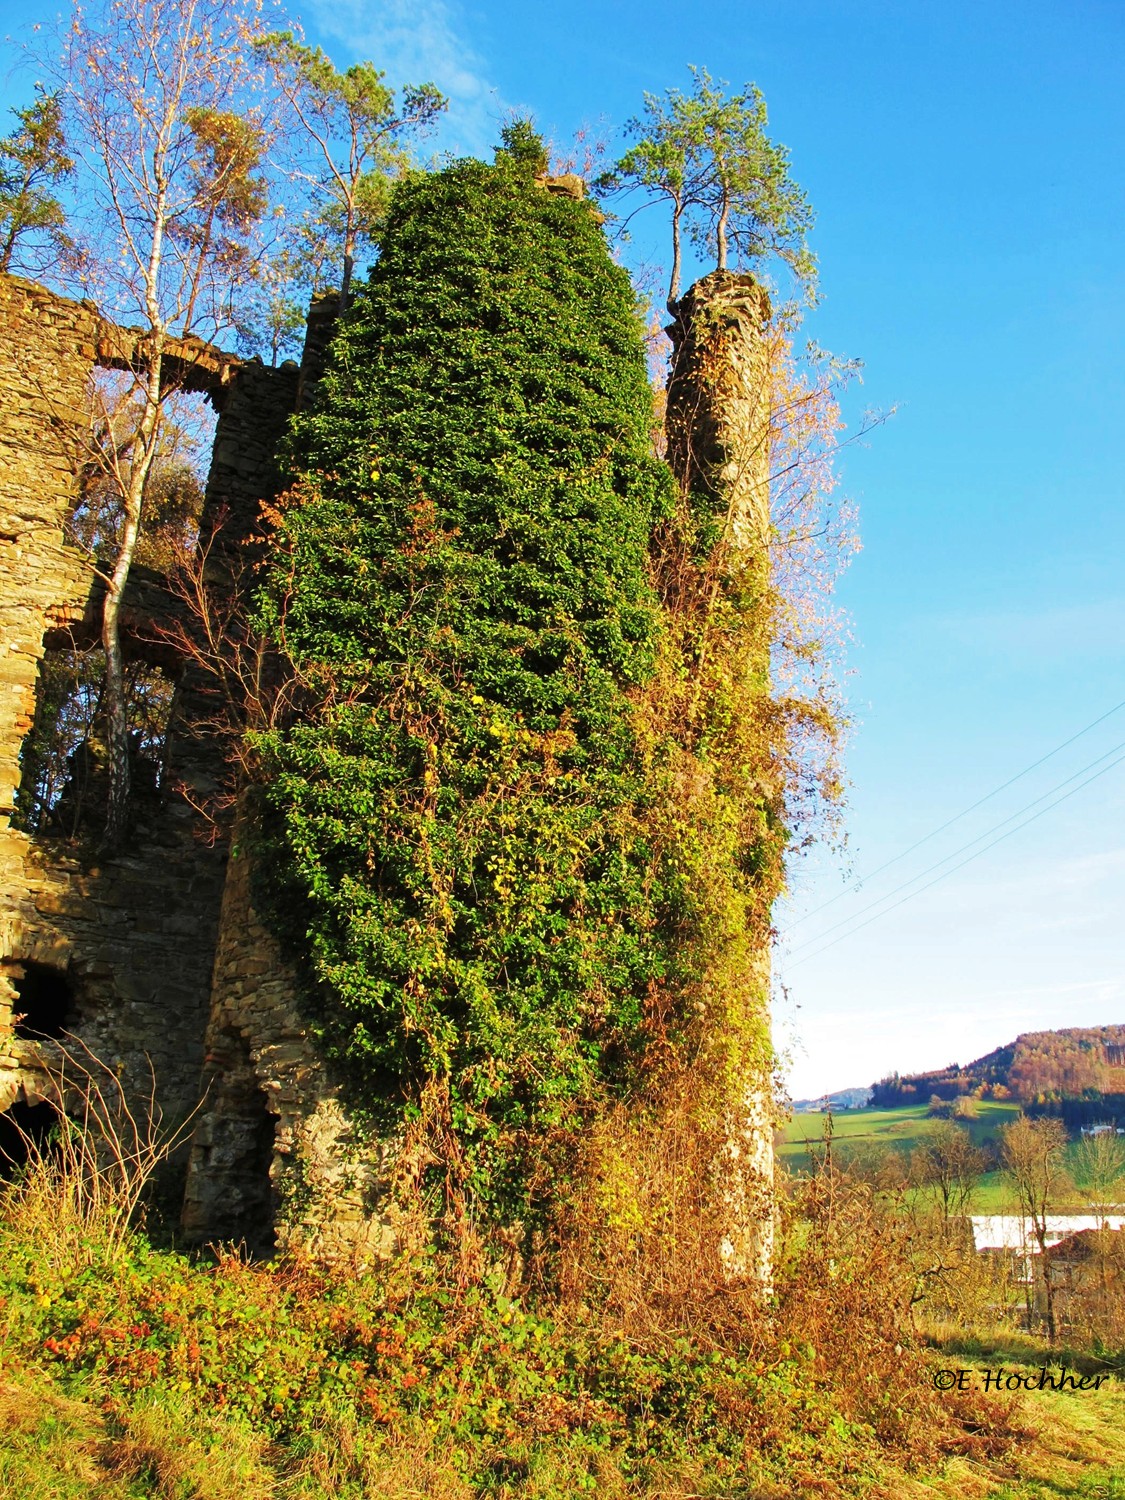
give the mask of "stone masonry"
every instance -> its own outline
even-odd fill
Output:
[[[59,1025],[116,1072],[134,1098],[144,1099],[155,1074],[157,1104],[173,1120],[196,1112],[184,1203],[184,1228],[191,1241],[241,1241],[257,1254],[288,1247],[322,1259],[360,1263],[391,1253],[399,1241],[390,1183],[402,1164],[394,1142],[365,1141],[350,1120],[299,1011],[296,984],[277,942],[254,911],[249,802],[242,798],[229,839],[205,840],[196,808],[224,773],[222,747],[207,729],[210,682],[198,666],[169,652],[169,625],[180,606],[160,576],[135,569],[124,614],[127,652],[156,664],[177,683],[162,790],[138,801],[128,846],[108,859],[93,855],[92,844],[10,826],[23,740],[33,722],[41,664],[50,650],[97,643],[102,589],[89,558],[66,539],[66,522],[76,499],[91,411],[90,382],[95,367],[141,368],[137,333],[108,324],[91,304],[75,302],[13,277],[0,276],[0,1112],[51,1097],[45,1067],[56,1045],[18,1034],[13,1021],[49,994]],[[687,293],[672,332],[675,354],[668,398],[669,457],[683,484],[707,489],[727,513],[734,546],[764,559],[768,534],[768,398],[760,336],[769,303],[752,278],[716,272]],[[302,364],[270,369],[190,340],[171,349],[168,379],[209,397],[219,416],[200,534],[221,523],[209,566],[211,584],[238,577],[223,567],[255,535],[261,502],[276,498],[281,480],[276,460],[290,415],[311,397],[336,312],[331,298],[314,303]],[[769,1273],[769,1215],[760,1205],[770,1166],[768,1082],[754,1078],[730,1105],[731,1230],[727,1252],[733,1271]],[[754,982],[768,989],[768,958]]]
[[[70,996],[65,1023],[142,1098],[149,1090],[147,1054],[156,1072],[160,1107],[174,1118],[195,1104],[202,1020],[223,874],[223,854],[198,845],[187,806],[171,798],[163,809],[139,808],[135,837],[128,850],[112,860],[97,861],[59,840],[31,838],[11,826],[9,817],[20,774],[19,747],[32,722],[39,665],[52,640],[88,632],[101,588],[88,558],[64,537],[90,421],[90,376],[94,365],[120,363],[127,355],[130,335],[103,322],[91,304],[71,302],[13,277],[0,278],[0,597],[0,1109],[21,1098],[30,1103],[44,1090],[38,1044],[12,1035],[12,1016],[29,1007],[29,987],[47,975]]]
[[[762,599],[769,584],[770,532],[770,356],[764,333],[772,312],[766,292],[751,274],[717,270],[695,282],[680,301],[668,332],[674,346],[667,391],[666,425],[669,463],[682,487],[705,497],[723,522],[723,541],[729,549],[732,565],[753,581]],[[764,1055],[760,1068],[745,1066],[718,1103],[724,1121],[722,1159],[715,1165],[716,1178],[722,1185],[724,1232],[720,1255],[729,1275],[750,1275],[769,1285],[773,1252],[773,1108],[769,1058]],[[739,1021],[755,1017],[768,1035],[771,965],[768,941],[753,947],[744,977],[746,1011]],[[769,643],[764,633],[760,660],[751,663],[754,676],[769,681]]]
[[[98,858],[88,846],[53,835],[30,836],[11,825],[13,798],[20,779],[20,745],[32,723],[40,662],[55,645],[96,643],[103,588],[88,557],[66,539],[65,524],[75,500],[91,413],[90,381],[94,367],[123,367],[136,357],[136,333],[109,325],[89,303],[76,303],[16,278],[0,277],[0,1110],[51,1095],[42,1064],[57,1048],[16,1033],[12,1021],[24,1012],[36,1030],[36,992],[46,984],[65,1007],[58,1024],[118,1074],[135,1100],[147,1097],[155,1073],[157,1103],[167,1119],[181,1119],[197,1107],[227,852],[200,838],[199,819],[178,784],[198,793],[214,781],[216,747],[201,745],[175,709],[169,731],[165,790],[159,797],[137,798],[135,825],[127,846],[110,858]],[[219,411],[217,454],[206,503],[210,511],[245,509],[267,491],[278,442],[296,398],[297,367],[269,371],[190,341],[171,349],[167,373],[182,388],[206,392]],[[180,709],[191,693],[190,673],[169,658],[160,634],[176,608],[161,579],[138,568],[126,602],[124,628],[126,654],[152,653],[176,678]]]
[[[224,898],[215,964],[205,1066],[206,1100],[193,1140],[184,1211],[184,1228],[190,1240],[243,1240],[253,1249],[277,1248],[303,1252],[322,1262],[344,1262],[359,1266],[389,1255],[397,1245],[394,1222],[386,1207],[393,1156],[389,1143],[370,1143],[354,1129],[321,1059],[311,1044],[296,1002],[294,983],[275,938],[265,929],[252,905],[252,864],[238,834],[247,830],[245,809],[237,821]],[[271,1127],[266,1149],[255,1125],[266,1113]]]
[[[155,1074],[157,1104],[169,1120],[197,1112],[189,1163],[183,1227],[192,1241],[243,1241],[252,1252],[299,1246],[322,1259],[369,1260],[392,1249],[393,1230],[375,1209],[385,1184],[384,1151],[359,1143],[301,1021],[291,974],[251,905],[251,871],[239,815],[232,839],[204,840],[196,807],[213,793],[224,770],[222,745],[198,724],[214,722],[213,684],[198,666],[169,654],[184,609],[157,574],[134,568],[124,613],[125,651],[158,662],[177,682],[160,798],[138,798],[128,846],[108,859],[95,856],[88,842],[23,832],[10,824],[23,740],[33,722],[40,665],[52,648],[97,644],[103,588],[90,559],[65,537],[90,427],[92,370],[139,365],[136,333],[109,325],[91,304],[70,301],[17,278],[0,277],[0,1071],[0,1111],[54,1096],[45,1067],[58,1064],[60,1042],[17,1034],[20,1013],[37,1030],[36,990],[48,986],[68,1049],[86,1048],[116,1073],[135,1102],[146,1099]],[[336,311],[331,296],[313,305],[303,363],[270,370],[190,340],[172,347],[168,377],[182,389],[206,392],[219,414],[201,528],[203,538],[220,526],[207,569],[212,585],[235,578],[226,568],[256,532],[261,501],[275,498],[281,481],[276,460],[290,414],[312,394]]]

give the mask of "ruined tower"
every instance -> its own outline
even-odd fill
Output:
[[[668,331],[673,347],[667,391],[666,423],[668,460],[683,492],[712,513],[717,523],[716,555],[724,560],[711,587],[738,591],[750,620],[748,651],[741,668],[747,698],[742,711],[753,712],[753,699],[765,703],[769,691],[770,465],[770,353],[765,333],[772,312],[767,294],[751,274],[717,270],[695,282],[680,301]],[[736,961],[730,992],[711,1006],[704,1025],[712,1034],[709,1045],[732,1060],[715,1071],[708,1085],[722,1120],[722,1145],[713,1168],[721,1188],[722,1260],[729,1274],[769,1281],[773,1238],[773,1147],[772,1056],[767,1043],[771,968],[767,920],[750,934]],[[767,754],[755,769],[763,802],[776,798]],[[758,1039],[744,1051],[744,1040]]]
[[[88,556],[67,538],[90,419],[88,387],[93,369],[137,366],[136,336],[103,320],[92,305],[72,301],[10,276],[0,279],[0,898],[0,1109],[27,1109],[51,1094],[45,1073],[63,1036],[76,1036],[140,1095],[147,1092],[151,1062],[158,1105],[171,1120],[198,1110],[187,1172],[184,1225],[191,1240],[240,1240],[256,1251],[298,1246],[321,1258],[363,1262],[393,1251],[397,1229],[386,1208],[393,1147],[358,1136],[298,1005],[296,982],[277,939],[255,909],[245,801],[228,838],[202,840],[195,807],[221,775],[221,746],[197,728],[199,695],[207,691],[191,661],[176,658],[168,625],[184,607],[159,573],[133,569],[123,630],[126,652],[176,684],[160,785],[137,809],[133,837],[107,858],[47,827],[30,831],[11,822],[22,749],[52,653],[97,642],[102,585]],[[671,332],[675,351],[668,394],[668,458],[683,488],[707,497],[742,565],[764,585],[768,572],[768,368],[762,330],[770,310],[764,293],[751,277],[715,272],[688,291]],[[314,312],[302,364],[271,369],[192,342],[165,357],[169,380],[207,396],[219,414],[201,531],[222,516],[224,547],[254,534],[260,503],[278,494],[277,454],[290,417],[316,382],[335,309],[323,302]],[[771,1127],[768,1064],[760,1061],[729,1076],[723,1100],[724,1144],[715,1170],[725,1198],[723,1258],[731,1272],[767,1278],[771,1229]],[[761,943],[742,967],[742,1015],[763,1019],[769,982],[768,949]],[[753,669],[768,683],[768,653]]]

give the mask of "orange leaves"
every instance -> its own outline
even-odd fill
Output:
[[[795,321],[783,315],[769,331],[770,350],[771,668],[776,712],[784,725],[786,798],[792,830],[807,835],[826,819],[831,825],[842,793],[839,757],[840,741],[847,722],[839,679],[848,631],[847,619],[832,601],[836,583],[859,546],[856,507],[836,494],[839,479],[834,467],[843,425],[838,398],[848,382],[859,374],[856,363],[837,361],[810,345],[802,356],[795,351]]]

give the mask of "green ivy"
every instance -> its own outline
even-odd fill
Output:
[[[296,481],[281,522],[259,619],[318,690],[303,721],[261,740],[272,912],[310,957],[309,998],[321,1044],[371,1119],[385,1127],[389,1110],[411,1116],[427,1083],[440,1080],[453,1139],[477,1201],[502,1213],[527,1212],[532,1143],[568,1136],[595,1097],[628,1088],[643,1048],[644,999],[666,966],[643,807],[648,780],[629,693],[654,675],[662,620],[647,571],[651,531],[673,507],[670,473],[650,455],[651,398],[634,295],[588,204],[548,193],[533,177],[538,156],[519,141],[493,165],[468,160],[398,187],[376,265],[335,338],[315,409],[299,418],[292,444]]]

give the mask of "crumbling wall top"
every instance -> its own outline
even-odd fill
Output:
[[[56,328],[68,328],[77,346],[75,351],[96,367],[142,371],[147,367],[149,336],[143,328],[119,326],[103,315],[91,299],[75,300],[19,277],[0,273],[6,292],[5,300],[14,308],[22,303],[24,315],[37,322],[47,321]],[[168,339],[161,358],[166,386],[208,395],[217,406],[245,360],[194,335]]]

